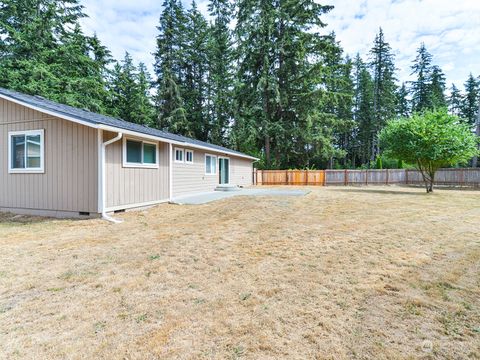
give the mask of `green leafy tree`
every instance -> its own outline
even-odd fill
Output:
[[[423,178],[427,193],[432,192],[435,179],[435,173],[439,168],[467,162],[478,153],[477,146],[477,140],[468,125],[462,123],[458,117],[448,114],[446,109],[435,111],[426,111],[421,114],[416,113],[410,118],[389,121],[380,134],[381,145],[387,156],[399,159],[416,165]]]

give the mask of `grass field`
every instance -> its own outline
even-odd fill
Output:
[[[200,206],[161,205],[145,211],[122,214],[123,224],[115,225],[99,220],[76,221],[18,217],[0,214],[0,359],[283,359],[480,359],[480,191],[439,190],[427,196],[422,189],[394,187],[342,188],[313,188],[306,197],[237,197]]]

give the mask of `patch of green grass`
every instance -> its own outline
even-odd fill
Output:
[[[149,258],[150,261],[156,260],[160,259],[160,255],[158,254],[154,254],[156,255],[151,255]]]
[[[240,299],[243,301],[245,301],[251,297],[251,293],[244,293],[240,295]]]
[[[104,321],[99,321],[94,324],[94,329],[95,333],[98,333],[104,330],[106,326],[106,322]]]
[[[143,314],[142,314],[136,317],[135,320],[137,323],[141,323],[145,321],[146,321],[147,317],[148,317],[146,313],[145,313]]]
[[[64,290],[66,288],[62,287],[55,287],[47,289],[47,291],[54,292],[59,292]]]

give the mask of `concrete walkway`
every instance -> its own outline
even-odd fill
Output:
[[[195,205],[202,204],[235,196],[303,196],[309,193],[309,191],[299,190],[268,189],[252,188],[245,188],[235,191],[215,191],[197,194],[178,197],[173,199],[172,203],[176,204]]]

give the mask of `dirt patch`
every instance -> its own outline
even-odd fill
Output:
[[[147,359],[279,359],[348,359],[446,358],[479,359],[480,352],[480,191],[440,191],[428,196],[420,189],[394,187],[354,188],[314,188],[306,197],[238,197],[198,206],[161,205],[147,211],[122,214],[123,224],[115,225],[99,220],[76,221],[33,218],[23,221],[1,215],[0,227],[0,358],[58,359],[62,358]]]

